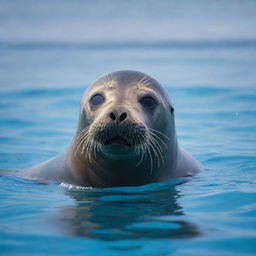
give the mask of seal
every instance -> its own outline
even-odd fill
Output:
[[[176,134],[174,112],[174,108],[164,89],[155,79],[148,75],[137,71],[124,70],[112,73],[99,78],[86,92],[82,98],[80,106],[79,120],[74,138],[65,153],[19,173],[23,177],[41,181],[46,181],[64,182],[82,186],[99,187],[136,186],[190,175],[202,170],[201,164],[179,146]]]

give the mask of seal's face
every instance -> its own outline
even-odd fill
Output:
[[[168,138],[167,130],[171,123],[173,110],[162,88],[158,82],[149,76],[139,72],[131,71],[119,71],[103,77],[96,81],[83,97],[81,107],[81,113],[77,137],[77,151],[90,155],[99,153],[110,159],[134,158],[139,156],[143,158],[148,153],[152,158],[152,155],[156,156],[160,162],[162,152],[166,146],[166,141]]]

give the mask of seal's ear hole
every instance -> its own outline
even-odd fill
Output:
[[[169,106],[170,111],[171,115],[174,111],[174,108],[171,106]]]

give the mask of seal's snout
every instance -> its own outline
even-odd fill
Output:
[[[116,122],[119,123],[123,122],[127,117],[127,112],[123,112],[119,113],[118,111],[111,111],[111,114],[110,112],[109,116],[111,120]]]

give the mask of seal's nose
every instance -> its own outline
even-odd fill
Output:
[[[118,113],[111,112],[109,115],[112,120],[117,122],[120,123],[126,119],[127,118],[127,114],[128,113],[124,112],[119,115],[118,114]]]

